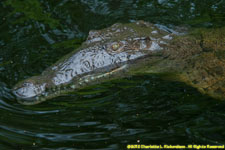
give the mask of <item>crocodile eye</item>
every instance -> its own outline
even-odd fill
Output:
[[[126,42],[125,41],[121,41],[119,42],[115,42],[109,43],[108,47],[107,45],[107,50],[110,52],[116,53],[114,52],[118,53],[123,51],[126,49],[124,49],[126,45]]]
[[[112,50],[115,51],[119,49],[120,45],[121,44],[116,43],[112,45]]]

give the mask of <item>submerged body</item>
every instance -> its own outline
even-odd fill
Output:
[[[134,63],[138,59],[143,58],[162,50],[177,33],[175,31],[160,25],[155,25],[142,21],[128,24],[115,24],[108,28],[98,31],[90,31],[87,39],[79,49],[69,54],[45,71],[39,76],[32,77],[15,85],[13,91],[20,103],[28,105],[36,104],[51,98],[55,97],[71,90],[83,87],[89,84],[92,84],[96,81],[103,81],[103,78],[108,78],[114,74],[130,67],[130,63]]]

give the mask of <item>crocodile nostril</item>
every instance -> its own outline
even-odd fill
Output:
[[[30,87],[22,87],[17,89],[16,89],[13,91],[14,95],[18,96],[16,97],[26,98],[36,96],[36,92],[34,88]]]
[[[21,84],[16,86],[13,91],[14,95],[18,97],[19,98],[29,98],[34,97],[40,94],[45,90],[45,86],[46,84],[41,85],[35,84],[31,82],[23,82],[25,83],[21,83]]]
[[[23,95],[19,92],[17,90],[13,90],[12,93],[17,97],[23,97]]]

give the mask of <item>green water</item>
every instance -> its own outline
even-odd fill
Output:
[[[129,22],[135,20],[141,20],[168,25],[183,25],[191,27],[218,28],[225,25],[225,0],[191,0],[187,1],[169,0],[93,0],[62,0],[58,1],[42,0],[2,0],[0,4],[0,96],[0,149],[22,149],[26,150],[35,149],[47,150],[54,149],[62,150],[85,149],[126,149],[127,144],[135,144],[139,143],[148,145],[153,144],[209,144],[216,145],[225,144],[225,103],[200,94],[197,90],[182,83],[164,80],[155,75],[145,74],[108,82],[77,91],[66,96],[56,98],[41,104],[32,106],[24,106],[17,103],[10,92],[10,88],[19,81],[34,75],[40,74],[43,70],[63,56],[78,47],[85,39],[90,29],[101,29],[109,26],[117,22]]]

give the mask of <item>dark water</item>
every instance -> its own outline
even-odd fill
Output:
[[[41,149],[45,150],[56,149],[60,150],[69,149],[126,149],[126,144],[135,144],[139,142],[143,144],[225,144],[225,103],[200,94],[197,90],[182,83],[164,80],[157,76],[147,74],[111,81],[84,89],[63,97],[59,97],[39,105],[31,106],[23,106],[17,103],[10,92],[10,88],[19,81],[34,75],[38,75],[46,68],[64,55],[80,45],[85,39],[90,29],[101,29],[117,22],[129,22],[135,20],[141,20],[168,25],[187,25],[191,27],[217,28],[225,25],[225,0],[191,0],[187,1],[169,0],[92,0],[62,0],[58,1],[42,0],[2,0],[0,4],[0,116],[0,149],[23,149],[27,150],[34,149]]]

